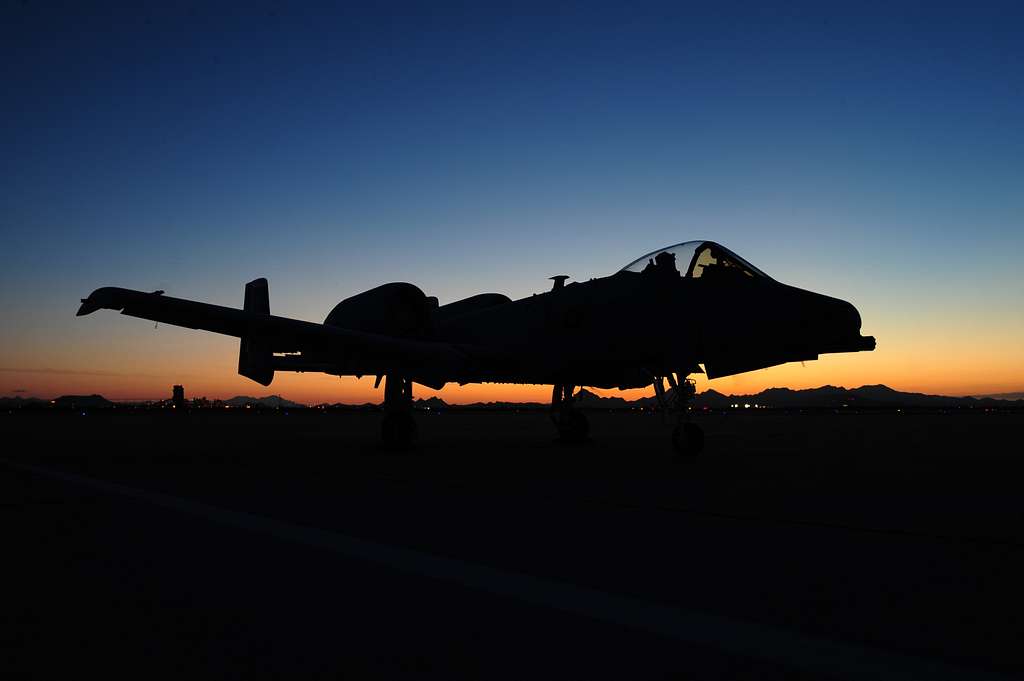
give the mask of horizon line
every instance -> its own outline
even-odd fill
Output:
[[[799,392],[833,388],[851,391],[867,387],[881,386],[900,393],[961,399],[1002,399],[1008,401],[1024,400],[1024,390],[993,393],[955,394],[926,393],[900,390],[883,383],[864,384],[852,388],[827,383],[822,385],[808,388],[792,388],[785,386],[774,386],[763,389],[755,393],[724,393],[710,386],[703,391],[697,392],[694,396],[703,395],[712,392],[727,397],[750,397],[772,390],[788,390],[792,392]],[[383,402],[366,401],[360,402],[328,401],[308,402],[285,397],[278,393],[262,395],[248,395],[239,393],[228,397],[211,397],[204,395],[186,398],[186,402],[196,399],[205,399],[211,401],[227,401],[241,397],[259,400],[274,397],[308,407],[337,404],[347,406],[377,405]],[[110,398],[98,393],[68,393],[50,397],[41,397],[35,394],[17,393],[4,399],[35,399],[45,401],[51,401],[65,397],[85,397],[98,396],[112,403],[141,404],[171,401],[172,397],[130,398]],[[548,404],[544,401],[534,401],[496,400],[464,402],[450,402],[437,395],[426,397],[419,397],[416,401],[436,399],[452,406],[461,406],[499,404]],[[586,386],[580,387],[600,399],[620,399],[626,402],[635,402],[642,399],[650,399],[646,397],[630,399],[616,395],[606,396],[595,393]]]

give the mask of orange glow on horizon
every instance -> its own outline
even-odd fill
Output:
[[[206,372],[193,371],[160,375],[141,375],[124,372],[3,369],[0,373],[0,395],[48,398],[66,394],[100,394],[115,401],[170,399],[172,385],[179,383],[185,386],[187,398],[225,399],[238,395],[263,396],[275,394],[303,404],[336,403],[358,404],[382,402],[383,388],[373,388],[374,377],[335,377],[322,374],[299,374],[279,372],[271,386],[264,387],[230,371],[212,368]],[[712,389],[725,394],[752,394],[771,387],[811,388],[829,384],[851,388],[867,384],[883,383],[897,390],[952,395],[982,394],[1019,391],[1024,383],[1024,372],[1000,381],[965,381],[957,386],[925,372],[897,371],[897,359],[871,358],[866,352],[848,355],[835,355],[804,364],[789,364],[712,380],[694,374],[698,391]],[[487,384],[450,385],[438,391],[416,384],[416,398],[439,397],[451,404],[498,401],[547,403],[550,399],[551,385]],[[652,395],[654,390],[647,388],[624,390],[587,388],[602,396],[619,396],[629,400]],[[970,367],[964,366],[964,375],[969,378]]]

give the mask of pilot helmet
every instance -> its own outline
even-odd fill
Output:
[[[662,251],[655,256],[655,261],[658,267],[670,267],[675,268],[675,254],[667,251]]]

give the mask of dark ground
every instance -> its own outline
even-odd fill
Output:
[[[420,414],[421,445],[412,453],[383,452],[376,443],[379,414],[237,412],[141,413],[16,412],[0,414],[6,460],[87,476],[434,555],[697,614],[721,616],[757,631],[781,632],[853,645],[885,668],[893,654],[980,678],[984,672],[1024,674],[1024,653],[1020,647],[1024,534],[1020,413],[888,414],[733,414],[702,417],[709,449],[695,460],[675,461],[660,416],[631,413],[591,413],[593,443],[569,448],[557,446],[545,413]],[[694,643],[693,637],[659,634],[565,610],[557,595],[533,603],[398,565],[387,567],[0,463],[0,529],[3,539],[2,678],[111,675],[184,678],[301,677],[360,678],[822,678],[822,667],[804,663],[801,648],[757,652],[757,640]],[[835,659],[836,676],[865,677],[856,665]]]

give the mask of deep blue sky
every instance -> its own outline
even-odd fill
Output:
[[[237,10],[218,3],[69,4],[5,3],[0,11],[1,83],[0,299],[10,322],[0,334],[2,368],[111,364],[102,349],[138,352],[131,327],[71,317],[78,298],[101,285],[120,285],[239,305],[244,281],[268,275],[275,312],[319,321],[338,299],[385,281],[408,279],[445,302],[486,289],[520,296],[546,289],[549,275],[601,276],[658,246],[704,236],[723,242],[778,279],[854,300],[882,347],[893,347],[953,326],[949,336],[999,354],[1005,371],[1024,371],[1005,344],[1024,339],[1019,258],[1024,244],[1024,20],[1014,3],[797,5],[737,4],[581,6],[395,5],[378,11],[266,2]],[[946,366],[951,392],[967,374],[1000,369]]]

